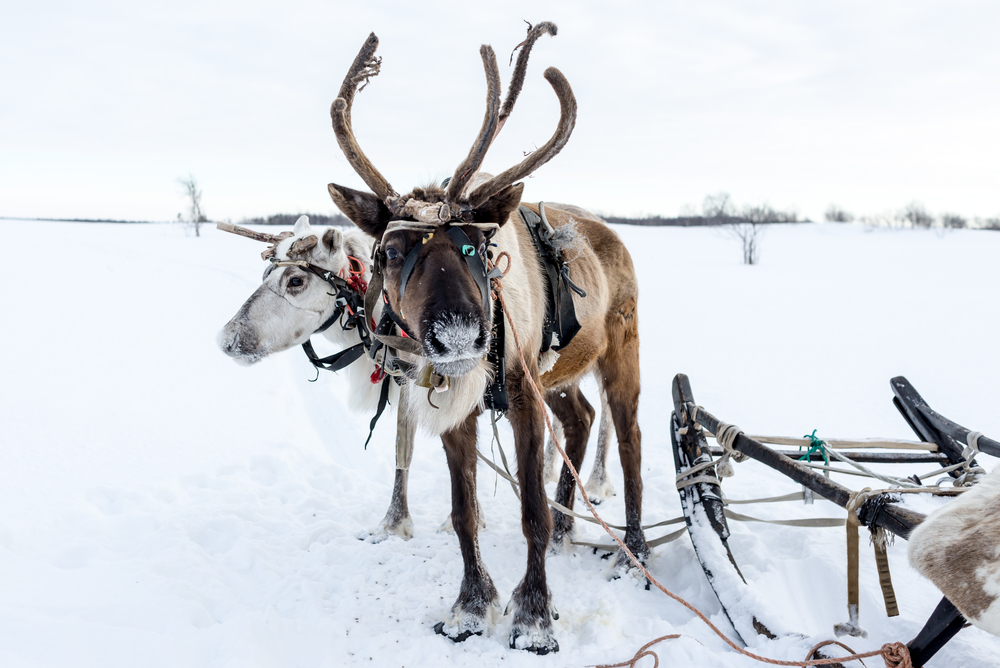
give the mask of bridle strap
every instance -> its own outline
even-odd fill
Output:
[[[363,305],[360,303],[362,296],[350,286],[348,282],[333,272],[303,261],[272,261],[272,266],[296,266],[311,273],[337,290],[335,308],[332,313],[310,336],[324,332],[336,322],[341,321],[346,309],[350,313],[346,322],[342,323],[342,327],[345,331],[356,327],[361,343],[326,357],[319,358],[309,338],[301,345],[310,362],[316,368],[335,372],[345,368],[360,358],[371,345],[371,339]]]
[[[364,304],[365,312],[373,325],[376,301],[383,293],[383,279],[380,255],[381,253],[379,242],[375,242],[372,252],[373,264],[373,270],[364,299]]]
[[[490,291],[487,270],[482,258],[475,248],[468,236],[460,226],[450,226],[446,233],[452,241],[458,248],[481,292],[483,311],[488,317],[491,313],[490,304]],[[467,255],[464,251],[465,246],[472,248],[472,253]]]
[[[383,321],[387,317],[407,335],[407,336],[416,341],[416,336],[405,322],[403,322],[402,316],[394,310],[389,300],[388,294],[383,290],[383,297],[386,307],[384,310],[385,314],[383,317]],[[387,331],[379,333],[389,333]]]
[[[405,292],[406,286],[416,264],[420,250],[423,244],[423,239],[420,243],[416,244],[408,253],[401,270],[399,294],[401,303]]]
[[[324,358],[319,358],[312,345],[308,339],[302,346],[310,362],[317,368],[335,372],[344,369],[362,356],[365,351],[365,345],[361,343]]]

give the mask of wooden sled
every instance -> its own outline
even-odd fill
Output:
[[[728,513],[713,469],[724,449],[709,446],[701,427],[717,435],[721,422],[695,402],[688,377],[680,373],[673,380],[673,408],[671,436],[681,504],[689,534],[702,567],[726,614],[743,643],[757,634],[771,638],[793,632],[783,626],[779,616],[743,577],[727,541],[730,534],[726,517]],[[893,402],[929,452],[854,453],[846,456],[858,462],[896,463],[937,462],[953,477],[968,476],[970,467],[975,465],[964,454],[970,431],[933,411],[904,377],[896,377],[890,382],[895,395]],[[780,452],[740,432],[731,443],[732,449],[766,465],[841,507],[847,508],[853,491],[796,460],[802,453]],[[921,631],[908,645],[914,668],[922,666],[967,623],[948,598],[943,598]],[[861,526],[879,527],[905,540],[925,516],[895,503],[886,503],[885,496],[869,499],[856,510]],[[980,435],[977,446],[981,452],[1000,457],[1000,443]]]

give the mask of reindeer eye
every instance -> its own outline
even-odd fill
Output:
[[[288,286],[293,287],[301,287],[305,281],[300,277],[291,277],[288,282]]]
[[[391,261],[398,259],[400,255],[399,251],[395,248],[390,247],[385,249],[387,259]]]

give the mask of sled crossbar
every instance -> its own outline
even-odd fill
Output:
[[[678,487],[690,537],[707,578],[738,635],[746,639],[752,632],[774,638],[772,629],[780,625],[780,617],[750,590],[750,585],[742,575],[728,544],[730,534],[723,507],[723,495],[717,478],[699,473],[725,452],[722,447],[708,446],[702,427],[713,434],[719,433],[720,421],[694,401],[688,377],[679,373],[674,379],[671,439],[679,482],[687,480],[689,484]],[[904,377],[892,378],[893,403],[919,438],[919,447],[899,446],[911,452],[872,453],[868,452],[844,453],[852,461],[872,463],[937,463],[946,468],[965,463],[965,471],[957,469],[949,473],[957,478],[976,464],[963,455],[970,440],[975,440],[980,452],[1000,457],[1000,443],[983,435],[970,439],[971,431],[932,410]],[[853,491],[796,461],[806,453],[776,451],[750,436],[741,433],[732,441],[732,448],[775,470],[823,497],[846,509]],[[966,620],[945,596],[917,636],[907,645],[914,668],[922,666],[967,624]],[[859,522],[866,526],[883,528],[905,539],[926,517],[898,504],[865,502],[857,511]],[[762,438],[779,441],[779,445],[798,445],[797,439]],[[814,452],[805,456],[806,462],[821,459],[821,454]],[[732,610],[741,610],[741,616],[734,616]]]
[[[739,434],[733,444],[734,449],[764,464],[810,489],[814,492],[844,508],[847,506],[852,490],[804,466],[799,462],[743,434]],[[924,519],[924,515],[895,504],[886,504],[879,506],[873,517],[861,517],[861,522],[867,526],[879,526],[905,539],[916,526]],[[699,408],[695,417],[695,422],[714,434],[718,431],[720,420],[703,408]],[[696,404],[692,401],[683,401],[682,408],[681,423],[685,422],[693,414]],[[691,388],[685,376],[684,380],[689,394]]]
[[[932,452],[924,453],[885,453],[863,452],[844,452],[843,455],[856,462],[863,463],[878,463],[882,464],[897,463],[936,463],[944,467],[951,463],[946,455]],[[778,451],[778,453],[794,460],[807,456],[809,461],[823,461],[822,455],[814,451],[809,453],[790,451]],[[722,448],[717,446],[709,446],[708,450],[715,457],[720,457],[724,452]]]

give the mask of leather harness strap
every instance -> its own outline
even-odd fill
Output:
[[[587,294],[569,279],[569,270],[559,251],[554,248],[542,227],[543,217],[522,204],[518,209],[522,220],[529,232],[537,254],[545,272],[548,295],[542,341],[541,354],[551,349],[558,351],[568,345],[579,331],[581,327],[577,319],[571,290],[583,297]],[[540,212],[544,210],[540,204]]]

